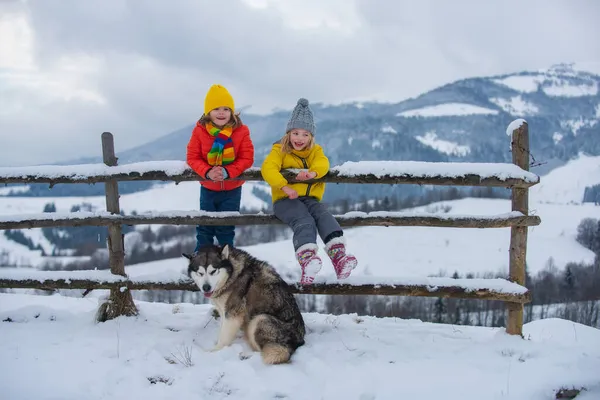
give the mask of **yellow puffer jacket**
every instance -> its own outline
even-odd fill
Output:
[[[273,203],[288,196],[280,189],[287,185],[297,191],[299,196],[310,196],[321,200],[325,190],[325,183],[321,182],[315,183],[299,183],[289,184],[280,171],[283,169],[306,169],[317,174],[315,179],[323,177],[329,171],[329,160],[325,155],[321,146],[316,143],[311,150],[298,151],[294,150],[290,153],[283,153],[280,143],[274,144],[271,151],[264,161],[261,168],[261,173],[264,180],[271,186]]]

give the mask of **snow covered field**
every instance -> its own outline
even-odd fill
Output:
[[[298,350],[288,365],[264,366],[258,353],[252,353],[240,337],[231,347],[215,353],[204,352],[216,339],[218,322],[210,318],[209,305],[138,303],[142,314],[137,318],[122,318],[100,324],[93,323],[98,299],[0,294],[0,370],[0,390],[2,398],[14,400],[86,399],[90,400],[206,398],[215,399],[444,399],[448,400],[491,399],[545,400],[554,398],[554,392],[563,387],[588,388],[577,400],[600,399],[600,330],[563,320],[549,319],[526,324],[524,328],[525,339],[507,336],[502,329],[424,323],[417,320],[328,315],[309,313],[303,314],[307,328],[306,344]]]

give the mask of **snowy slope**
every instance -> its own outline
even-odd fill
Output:
[[[439,399],[452,400],[489,399],[548,400],[559,388],[586,387],[587,391],[576,399],[587,400],[600,398],[598,375],[600,368],[600,330],[559,319],[540,320],[524,325],[525,340],[506,335],[503,329],[435,324],[403,319],[326,315],[311,313],[302,314],[307,326],[306,344],[297,350],[289,365],[268,366],[239,338],[229,347],[214,353],[203,351],[213,346],[219,323],[211,319],[209,305],[139,303],[141,318],[122,318],[100,324],[93,323],[97,303],[95,299],[0,294],[0,315],[1,323],[3,339],[0,343],[0,388],[3,398],[15,400],[85,399],[89,400],[172,399],[379,399]],[[190,352],[189,363],[184,362],[186,349]]]
[[[409,110],[396,114],[400,117],[433,117],[454,116],[475,115],[479,114],[484,115],[490,114],[493,115],[498,114],[498,111],[470,104],[456,103],[445,103],[421,108],[419,109]]]
[[[421,136],[414,137],[420,142],[425,145],[430,147],[442,153],[452,155],[460,155],[464,156],[470,152],[469,146],[458,145],[457,143],[440,139],[439,139],[434,131],[430,131]]]
[[[600,184],[600,156],[588,156],[584,154],[580,154],[578,158],[570,161],[565,165],[555,169],[540,178],[540,183],[534,186],[530,190],[530,201],[559,204],[582,204],[584,193],[586,187]]]

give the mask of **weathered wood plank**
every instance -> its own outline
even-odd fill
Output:
[[[511,232],[509,262],[509,272],[510,280],[520,285],[524,286],[526,276],[525,272],[526,262],[527,238],[528,232],[527,226],[511,226]],[[521,125],[512,132],[512,160],[514,164],[527,171],[529,170],[529,162],[530,152],[528,124],[523,120]],[[508,316],[507,333],[522,336],[523,320],[523,304],[507,303]],[[512,210],[528,216],[528,189],[520,188],[512,188]]]
[[[78,213],[65,213],[54,217],[50,214],[41,218],[30,218],[16,219],[12,217],[3,220],[0,216],[0,230],[38,228],[58,226],[68,226],[72,227],[85,226],[112,226],[116,224],[127,225],[140,225],[159,224],[182,225],[263,225],[283,224],[274,215],[266,214],[231,215],[217,216],[197,215],[174,215],[154,213],[150,216],[138,215],[115,215],[78,217]],[[353,216],[353,213],[334,216],[343,227],[360,226],[414,226],[437,227],[478,228],[500,228],[516,226],[535,226],[541,224],[540,216],[511,215],[507,216],[455,216],[398,215],[394,216],[372,215]]]
[[[315,284],[305,287],[294,284],[288,284],[289,289],[296,294],[352,295],[381,295],[431,297],[458,298],[505,301],[521,305],[530,301],[530,293],[526,292],[521,294],[498,292],[488,289],[480,289],[474,290],[458,286],[432,288],[431,286],[419,285],[404,285],[368,284],[358,285],[336,284]],[[50,280],[28,279],[16,280],[0,278],[0,288],[23,288],[49,290],[64,289],[83,289],[87,290],[104,289],[110,289],[120,291],[121,288],[128,288],[124,292],[129,293],[130,290],[171,290],[198,291],[198,287],[191,281],[169,282],[138,282],[134,281],[104,282],[76,279],[62,279]]]

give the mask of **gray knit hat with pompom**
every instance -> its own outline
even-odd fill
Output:
[[[316,131],[316,127],[313,118],[313,114],[309,106],[309,101],[304,98],[300,98],[297,103],[293,111],[290,119],[287,124],[286,133],[293,129],[304,129],[310,132],[315,135]]]

